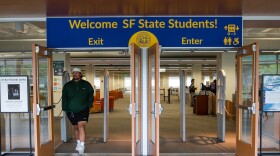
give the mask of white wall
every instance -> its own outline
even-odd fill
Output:
[[[233,101],[232,96],[235,93],[237,84],[235,83],[237,82],[236,79],[237,75],[236,77],[236,53],[219,53],[217,56],[218,63],[217,66],[217,70],[224,70],[226,75],[226,99],[232,101]]]
[[[57,53],[53,54],[53,61],[64,61],[64,71],[68,71],[71,76],[70,58],[70,54],[55,54]],[[61,99],[62,95],[62,90],[57,90],[59,91],[54,91],[53,94],[53,102],[56,103],[60,100],[60,102],[58,103],[54,109],[54,116],[58,116],[58,115],[62,116],[62,112],[61,114],[62,108],[62,100],[59,99]]]
[[[203,80],[202,79],[201,66],[203,65],[199,64],[195,64],[193,65],[192,66],[192,78],[195,79],[195,87],[197,88],[196,92],[197,94],[200,90],[200,84]]]

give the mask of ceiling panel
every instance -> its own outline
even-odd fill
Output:
[[[280,16],[280,0],[204,0],[0,0],[0,17],[3,18],[35,17],[58,16],[79,16],[122,15],[172,15],[232,15],[255,16]]]
[[[81,1],[77,0],[59,0],[61,1],[53,0],[48,0],[47,16],[86,16],[121,15],[159,15],[242,15],[242,6],[241,0],[226,0],[228,1],[220,0],[135,0],[131,1],[125,0],[85,0]]]
[[[278,16],[280,15],[280,11],[279,9],[280,5],[280,1],[278,0],[243,0],[242,3],[242,15],[245,16]]]
[[[47,5],[46,1],[48,0],[0,0],[0,18],[17,18],[36,17],[46,17],[46,11]]]

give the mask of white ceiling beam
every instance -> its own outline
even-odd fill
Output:
[[[0,18],[0,22],[21,22],[36,21],[46,21],[46,18],[39,18],[36,17],[32,18]]]
[[[250,20],[280,20],[280,16],[242,16],[243,21]]]

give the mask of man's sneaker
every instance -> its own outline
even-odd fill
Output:
[[[77,145],[75,149],[77,152],[79,148],[79,146],[81,146],[78,142]]]
[[[76,150],[80,153],[78,154],[83,155],[84,154],[85,146],[82,146],[80,145],[76,147]]]
[[[77,145],[75,149],[77,152],[79,148],[79,145]]]

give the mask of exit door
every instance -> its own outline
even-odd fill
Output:
[[[236,154],[239,156],[257,156],[258,129],[259,105],[258,99],[258,95],[259,73],[258,71],[259,67],[259,60],[258,62],[259,54],[259,48],[257,43],[256,43],[242,47],[238,53],[237,58],[237,79],[238,77],[237,86],[237,102],[238,106],[237,111],[237,124],[236,147]]]
[[[159,155],[159,112],[160,92],[159,83],[159,47],[158,42],[152,46],[148,48],[140,48],[135,44],[131,44],[130,48],[131,52],[131,106],[132,128],[132,155]]]
[[[53,97],[52,82],[53,78],[52,67],[52,52],[45,47],[33,44],[32,47],[32,58],[33,80],[33,110],[34,124],[35,156],[49,156],[54,155],[54,141],[53,120],[53,107],[54,109],[53,101]]]

